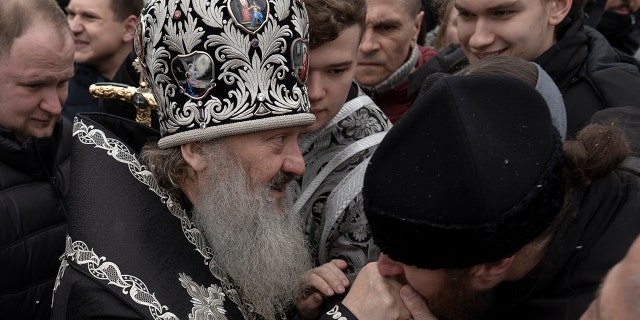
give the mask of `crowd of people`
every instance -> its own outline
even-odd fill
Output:
[[[0,319],[379,319],[383,320],[640,319],[640,112],[640,34],[636,22],[639,0],[5,0],[0,1],[0,188]],[[153,110],[148,123],[135,121],[142,104]],[[102,97],[89,90],[94,83],[106,88]],[[114,90],[132,91],[115,99]]]

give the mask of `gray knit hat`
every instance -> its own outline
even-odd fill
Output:
[[[134,45],[147,80],[157,102],[161,135],[158,147],[166,148],[191,142],[209,140],[231,135],[286,127],[312,124],[316,119],[311,113],[305,82],[308,65],[308,19],[302,0],[156,0],[148,3],[141,14]]]

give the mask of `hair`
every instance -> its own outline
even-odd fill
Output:
[[[418,15],[422,10],[422,1],[420,0],[401,0],[404,1],[408,9],[408,12],[413,16]]]
[[[307,9],[309,20],[309,45],[312,50],[328,42],[335,40],[344,29],[354,25],[359,25],[363,31],[365,27],[367,5],[365,0],[305,0],[305,5]]]
[[[518,79],[523,81],[535,88],[537,83],[538,73],[536,66],[525,60],[517,57],[509,56],[493,56],[482,59],[474,64],[469,65],[455,73],[455,75],[485,74],[490,75],[503,75]]]
[[[570,184],[575,187],[585,187],[591,184],[591,182],[607,175],[620,165],[632,152],[628,145],[623,129],[613,125],[593,124],[589,124],[577,133],[575,138],[566,141],[563,149],[565,157],[565,165],[568,172],[568,176]]]
[[[111,9],[114,15],[114,19],[117,21],[123,21],[129,17],[129,16],[133,15],[137,17],[139,16],[144,6],[144,0],[111,0]]]
[[[547,229],[534,239],[532,243],[543,241],[554,234],[559,230],[566,228],[565,217],[574,216],[580,209],[580,202],[573,199],[580,199],[584,193],[584,188],[588,187],[592,182],[609,174],[616,169],[631,152],[627,145],[623,130],[618,127],[611,125],[589,124],[579,131],[576,136],[564,142],[563,147],[563,153],[565,165],[565,175],[567,182],[565,197],[563,207]]]
[[[443,12],[438,12],[439,20],[439,25],[434,45],[434,48],[439,50],[443,49],[447,46],[446,39],[447,34],[447,30],[452,21],[450,21],[450,17],[451,13],[455,7],[455,0],[448,0]]]
[[[26,32],[36,19],[49,23],[61,38],[66,34],[71,34],[70,28],[65,15],[63,11],[55,0],[0,0],[0,44],[0,58],[6,57],[9,53],[15,40],[21,36]]]
[[[181,146],[177,146],[165,149],[159,148],[157,141],[153,141],[144,145],[140,153],[140,159],[142,163],[146,165],[148,169],[155,178],[159,186],[167,190],[170,194],[178,199],[182,199],[183,193],[180,184],[187,179],[192,171],[192,169],[182,155]],[[225,148],[222,138],[205,142],[200,142],[201,144]]]

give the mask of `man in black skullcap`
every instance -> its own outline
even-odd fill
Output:
[[[431,85],[408,112],[389,132],[374,154],[366,171],[363,192],[366,213],[374,240],[383,252],[378,261],[363,268],[342,305],[331,310],[326,316],[339,314],[347,319],[375,319],[380,310],[403,302],[412,311],[412,319],[578,319],[591,302],[601,279],[610,267],[622,258],[640,230],[640,177],[628,172],[614,169],[630,153],[620,129],[599,125],[590,125],[581,130],[576,139],[563,143],[557,130],[553,125],[544,99],[531,86],[512,78],[494,75],[443,76]]]

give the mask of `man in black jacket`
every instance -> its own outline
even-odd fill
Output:
[[[49,319],[51,295],[59,264],[58,258],[64,252],[65,230],[65,218],[64,199],[67,195],[71,136],[70,122],[60,119],[62,106],[67,96],[67,82],[73,75],[73,63],[74,47],[72,36],[64,14],[55,1],[10,0],[0,2],[0,70],[0,83],[0,265],[0,312],[2,319]]]
[[[452,45],[438,54],[412,76],[411,92],[418,91],[425,76],[434,72],[453,72],[486,56],[495,55],[512,55],[535,62],[542,66],[553,79],[563,95],[567,111],[568,129],[569,137],[590,121],[590,117],[596,112],[604,108],[620,106],[640,106],[640,96],[636,91],[640,84],[640,74],[638,61],[613,49],[602,35],[594,29],[584,26],[582,8],[585,0],[525,0],[513,1],[501,0],[497,1],[479,0],[453,0],[460,13],[457,20],[460,45]]]
[[[582,129],[576,139],[562,143],[542,97],[524,82],[498,75],[465,75],[444,77],[436,81],[418,99],[403,119],[390,130],[372,157],[365,174],[363,190],[365,212],[374,240],[382,252],[378,262],[365,266],[359,273],[342,305],[328,312],[326,318],[340,314],[349,319],[381,319],[380,315],[404,303],[412,312],[412,319],[578,319],[590,304],[606,271],[620,260],[640,231],[640,177],[633,172],[615,169],[631,153],[620,128],[593,124]],[[432,314],[422,314],[414,303],[422,297]]]
[[[585,7],[585,25],[595,28],[604,35],[611,45],[613,47],[627,54],[631,55],[635,54],[640,45],[640,25],[637,20],[640,19],[640,13],[638,10],[640,7],[640,1],[636,0],[587,0]]]

